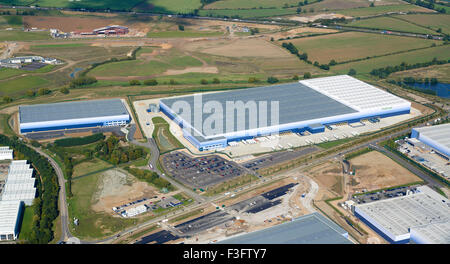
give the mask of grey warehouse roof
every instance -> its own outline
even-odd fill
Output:
[[[296,82],[294,83],[244,89],[222,92],[218,92],[202,94],[203,105],[209,101],[217,101],[222,105],[223,111],[223,128],[225,133],[226,125],[226,101],[232,101],[234,102],[239,101],[246,103],[250,101],[254,101],[258,104],[259,101],[267,101],[267,125],[271,126],[271,101],[279,101],[279,125],[327,117],[358,112],[357,111],[323,94],[300,83]],[[170,108],[176,101],[185,101],[191,106],[191,125],[195,126],[194,121],[194,95],[185,96],[163,99],[160,100]],[[235,132],[243,129],[236,129],[239,123],[245,122],[245,130],[250,129],[249,124],[249,111],[246,111],[244,120],[237,120],[238,116],[235,112],[234,121],[234,129],[226,132]],[[203,113],[203,121],[212,114]],[[198,131],[202,131],[201,128],[195,127]],[[257,123],[259,128],[259,120],[259,116]],[[214,136],[206,134],[205,136]]]
[[[450,124],[440,124],[442,125],[430,126],[426,127],[414,128],[416,131],[420,132],[420,134],[425,136],[438,143],[448,148],[450,148]]]
[[[348,233],[333,222],[316,212],[294,219],[293,221],[277,225],[269,228],[238,236],[219,242],[219,244],[351,244],[351,241],[343,236]]]
[[[39,122],[63,120],[111,116],[122,115],[129,114],[121,99],[107,99],[105,100],[98,100],[80,101],[45,104],[20,106],[19,109],[21,123]]]

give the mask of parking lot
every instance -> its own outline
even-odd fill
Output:
[[[28,64],[23,64],[21,68],[22,70],[31,71],[39,69],[47,65],[48,65],[48,64],[37,62],[32,62]]]
[[[315,152],[319,148],[312,146],[297,150],[289,151],[282,151],[264,155],[260,157],[243,163],[242,165],[246,168],[256,171],[262,168],[268,167],[287,161]]]
[[[229,208],[238,212],[252,213],[253,214],[267,209],[277,205],[281,203],[281,199],[277,199],[283,196],[293,188],[298,183],[291,183],[272,190],[264,193],[260,195],[250,198],[235,204],[229,207]]]
[[[217,155],[212,155],[201,157],[192,157],[182,152],[176,151],[165,155],[162,157],[163,163],[162,163],[165,169],[170,175],[184,184],[194,188],[205,188],[245,174],[245,170],[236,163],[232,161],[228,161]]]
[[[215,211],[206,215],[191,220],[175,226],[178,231],[184,235],[194,235],[200,232],[204,231],[208,229],[225,223],[235,219],[236,218],[225,212],[220,210],[221,211]]]
[[[406,195],[408,191],[416,192],[418,185],[415,186],[412,186],[393,188],[381,191],[375,193],[371,193],[354,196],[352,200],[354,200],[357,204],[361,204],[368,203],[375,201],[387,199]]]
[[[403,153],[413,159],[418,163],[434,171],[442,176],[448,180],[450,180],[450,165],[449,167],[450,162],[442,156],[438,154],[434,151],[428,146],[421,142],[416,140],[411,142],[414,142],[414,146],[408,143],[404,140],[398,140],[399,147],[399,151]]]
[[[164,230],[152,234],[144,237],[139,241],[138,241],[133,244],[162,244],[167,242],[176,240],[180,238],[180,237],[177,236],[172,234],[171,232]]]

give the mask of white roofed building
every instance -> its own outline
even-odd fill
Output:
[[[2,146],[1,148],[0,146],[0,160],[12,160],[13,158],[13,150],[6,146],[7,147]]]
[[[14,201],[0,201],[0,241],[5,240],[13,240],[17,239],[20,227],[19,225],[21,221],[20,220],[21,212],[23,207],[21,201],[16,200]]]

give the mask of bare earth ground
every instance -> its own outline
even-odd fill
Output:
[[[315,199],[327,199],[333,197],[342,195],[342,165],[338,162],[334,162],[330,161],[319,165],[312,168],[306,171],[306,174],[319,184],[320,187],[318,195]]]
[[[372,151],[370,152],[356,157],[350,160],[351,166],[356,169],[356,173],[352,178],[359,183],[352,188],[355,190],[366,188],[369,191],[413,182],[420,181],[420,178],[415,175],[408,170],[384,155],[377,151]]]
[[[216,55],[231,57],[252,57],[275,58],[286,58],[290,57],[290,54],[286,52],[281,48],[274,45],[266,41],[262,41],[261,39],[256,39],[249,38],[245,39],[221,40],[204,41],[200,41],[189,43],[185,46],[186,50],[195,51]]]
[[[154,187],[150,186],[146,183],[137,180],[133,177],[121,171],[112,169],[114,170],[109,170],[102,173],[102,178],[98,187],[98,190],[94,197],[95,202],[92,206],[93,211],[104,212],[111,214],[113,213],[112,208],[144,197],[148,198],[160,194]]]
[[[301,22],[304,23],[313,22],[319,19],[332,19],[346,17],[344,18],[349,19],[353,17],[342,15],[343,14],[327,13],[325,14],[320,14],[308,16],[298,16],[300,15],[288,17],[288,19]]]

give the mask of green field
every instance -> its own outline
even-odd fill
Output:
[[[46,40],[51,39],[51,37],[48,32],[27,32],[16,30],[8,30],[10,31],[5,30],[1,30],[0,33],[0,41],[27,41]]]
[[[187,38],[206,37],[210,37],[219,36],[223,35],[223,32],[205,31],[163,31],[159,32],[151,32],[147,33],[147,37],[152,38]]]
[[[200,8],[201,4],[201,0],[147,0],[141,4],[136,6],[134,9],[140,11],[154,12],[165,13],[178,13],[185,14],[192,13],[196,9]]]
[[[345,15],[349,16],[358,17],[368,16],[387,13],[390,12],[431,12],[433,11],[419,6],[408,4],[403,4],[401,5],[391,5],[379,6],[363,8],[355,8],[351,9],[339,10],[339,13]]]
[[[38,0],[34,1],[28,0],[0,0],[0,4],[21,6],[26,5],[34,5],[44,7],[70,8],[75,9],[81,8],[92,9],[99,9],[103,10],[107,9],[124,11],[128,11],[132,10],[152,12],[169,13],[189,13],[201,6],[200,0],[129,0],[125,1],[121,0],[110,0],[106,1],[90,0],[77,1],[59,0]]]
[[[223,0],[217,1],[212,3],[205,6],[204,9],[243,9],[260,8],[260,7],[264,8],[275,7],[279,8],[283,7],[287,4],[289,7],[298,6],[299,0],[285,0],[281,1],[277,0],[244,0],[246,1],[238,0]],[[317,0],[310,0],[309,3],[313,3]]]
[[[77,177],[82,176],[106,169],[112,167],[112,165],[104,161],[97,159],[93,159],[95,160],[80,163],[75,166],[74,165],[73,176],[74,180]]]
[[[224,17],[233,17],[237,16],[240,18],[257,18],[262,17],[279,16],[296,14],[296,8],[273,8],[269,9],[216,9],[200,10],[199,13],[200,16]]]
[[[437,47],[431,48],[398,54],[375,58],[369,60],[361,61],[356,62],[337,65],[331,68],[331,71],[341,74],[345,74],[352,68],[356,70],[358,74],[367,74],[374,69],[389,66],[393,66],[398,65],[404,62],[411,64],[415,63],[431,61],[435,57],[439,59],[450,59],[450,49],[446,46],[439,46]]]
[[[68,199],[68,207],[70,218],[75,217],[79,219],[79,226],[74,226],[72,221],[70,221],[70,229],[73,234],[81,239],[100,238],[114,233],[124,229],[133,224],[136,220],[114,217],[105,213],[100,213],[96,212],[91,209],[92,204],[95,203],[95,195],[98,189],[98,185],[102,178],[101,172],[100,174],[94,174],[87,177],[83,177],[73,181],[72,188],[73,197]]]
[[[170,131],[169,126],[169,125],[163,118],[159,117],[154,117],[152,120],[154,127],[153,135],[152,136],[155,140],[161,153],[163,153],[176,149],[180,148],[184,148],[184,146],[174,137]]]
[[[43,87],[49,83],[47,80],[36,76],[24,76],[26,77],[21,77],[10,80],[2,81],[0,81],[0,94],[1,96],[6,95],[10,96],[11,95],[21,94],[27,90],[40,88]]]
[[[347,32],[343,33],[290,40],[284,42],[291,42],[302,52],[307,52],[309,60],[321,63],[329,63],[331,59],[341,62],[346,61],[363,58],[370,56],[382,55],[400,51],[418,48],[429,47],[434,43],[440,43],[437,41],[422,39],[412,39],[407,37],[393,36],[388,36],[384,35],[358,32]]]
[[[74,48],[81,47],[85,47],[88,45],[85,43],[68,43],[66,44],[55,44],[37,45],[33,45],[33,48],[39,49],[43,49],[66,48]]]
[[[11,77],[20,75],[24,74],[37,73],[44,73],[48,72],[52,70],[57,66],[54,65],[47,65],[39,69],[32,71],[28,71],[20,69],[4,68],[0,68],[0,80],[3,80]]]
[[[24,206],[23,216],[22,220],[22,224],[20,230],[19,236],[19,240],[23,240],[25,241],[30,239],[31,233],[33,225],[34,207],[32,206]]]
[[[88,46],[82,43],[63,43],[65,44],[43,45],[34,45],[30,46],[30,52],[44,56],[52,57],[77,61],[86,60],[90,59],[95,61],[97,57],[98,58],[105,58],[100,61],[102,61],[113,57],[120,58],[125,56],[129,51],[133,49],[132,47],[111,47],[107,49],[102,47],[92,46]]]
[[[435,34],[436,32],[432,30],[398,19],[390,17],[378,17],[376,18],[359,20],[346,24],[342,24],[349,26],[363,28],[367,28],[383,30],[388,30],[406,32],[418,33],[423,34]]]
[[[197,67],[203,65],[200,61],[190,56],[186,56],[176,52],[169,55],[161,55],[149,61],[144,59],[131,60],[109,63],[99,66],[88,73],[95,76],[148,76],[162,73],[169,69],[183,69],[187,67]]]
[[[0,16],[0,28],[18,28],[23,26],[23,21],[22,16],[12,15],[3,15],[5,16]]]
[[[450,34],[450,15],[448,14],[411,14],[407,15],[404,15],[394,16],[399,19],[408,21],[412,23],[421,25],[422,26],[427,27],[435,31],[441,28],[443,33]]]

